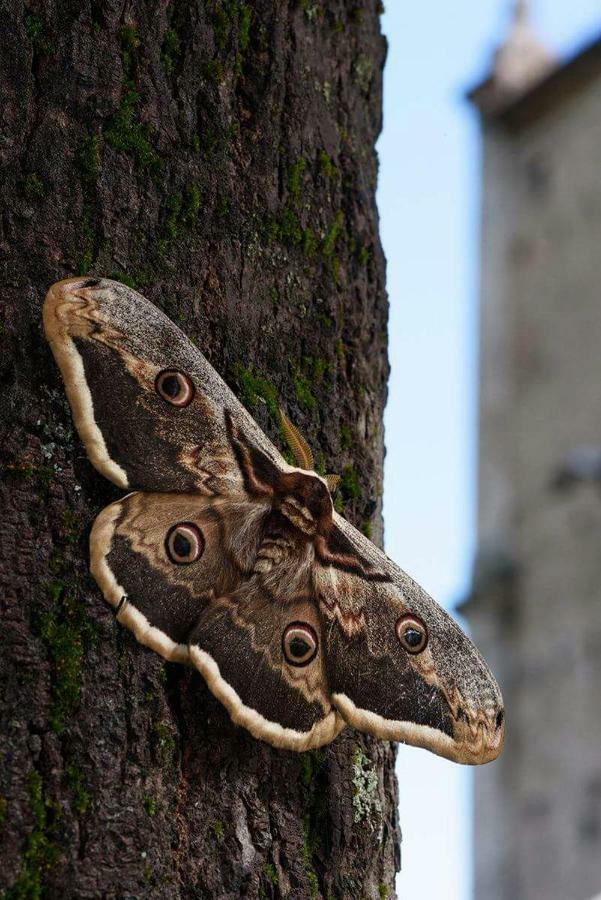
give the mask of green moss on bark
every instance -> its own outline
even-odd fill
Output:
[[[159,756],[166,762],[171,760],[175,752],[176,744],[174,733],[170,724],[164,720],[157,720],[152,727],[152,735],[155,748]]]
[[[355,469],[352,466],[348,465],[343,468],[339,487],[343,497],[346,500],[355,500],[360,498],[361,494],[361,490],[358,475]]]
[[[119,107],[108,121],[104,130],[104,136],[108,144],[114,149],[125,153],[132,157],[138,170],[146,170],[156,174],[161,166],[161,160],[150,141],[150,128],[139,120],[139,108],[140,96],[136,89],[134,74],[135,55],[140,42],[135,27],[126,24],[121,31],[121,57],[123,72],[123,92]]]
[[[341,424],[339,431],[339,442],[341,450],[347,450],[351,448],[353,444],[352,430],[348,424]]]
[[[119,107],[108,122],[104,132],[105,139],[112,148],[125,153],[132,157],[138,169],[156,172],[160,167],[160,159],[150,142],[150,135],[148,127],[140,123],[138,117],[139,113],[138,108],[140,97],[136,91],[127,89],[124,93]]]
[[[31,13],[27,13],[24,18],[25,30],[35,52],[42,55],[51,53],[53,48],[49,39],[46,25],[41,17]]]
[[[161,49],[161,61],[166,75],[172,75],[181,53],[181,43],[179,35],[175,29],[171,28],[165,32]]]
[[[61,816],[60,807],[53,801],[46,798],[44,794],[42,779],[38,771],[32,768],[27,776],[27,788],[31,811],[34,821],[33,827],[26,838],[25,849],[22,856],[20,872],[14,884],[4,895],[5,900],[41,900],[45,896],[44,883],[48,871],[55,866],[60,856],[60,850],[56,842],[56,835]]]
[[[33,172],[26,176],[23,183],[23,192],[26,198],[31,201],[42,199],[46,194],[46,189],[42,180],[37,173]]]
[[[84,814],[88,809],[91,801],[91,796],[85,785],[83,774],[77,765],[71,763],[65,770],[68,785],[70,789],[72,797],[72,806],[75,811],[80,814]]]

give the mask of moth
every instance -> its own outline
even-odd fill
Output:
[[[315,473],[307,445],[289,422],[285,425],[300,464],[289,465],[200,352],[160,310],[134,290],[107,279],[75,278],[51,286],[44,303],[44,329],[62,374],[75,423],[93,466],[128,494],[99,513],[90,535],[91,572],[120,623],[130,629],[139,641],[168,660],[194,665],[235,722],[275,747],[302,751],[329,743],[347,724],[378,737],[415,745],[461,763],[484,763],[498,756],[504,741],[504,710],[498,685],[478,652],[452,619],[407,575],[334,510],[330,490],[334,482]]]

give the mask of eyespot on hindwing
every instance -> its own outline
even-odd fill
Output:
[[[204,537],[197,526],[189,522],[183,522],[173,526],[168,532],[165,539],[165,550],[170,561],[178,565],[187,565],[197,561],[202,555],[205,545]]]
[[[318,640],[316,632],[309,624],[301,622],[293,622],[286,628],[282,637],[282,647],[285,659],[290,664],[294,666],[300,667],[308,665],[316,657],[318,650]]]

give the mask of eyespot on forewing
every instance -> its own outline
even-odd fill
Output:
[[[157,393],[164,401],[177,408],[185,408],[192,402],[195,392],[194,384],[187,374],[175,369],[165,369],[159,372],[155,380],[155,388]]]
[[[400,617],[397,621],[395,627],[397,638],[405,651],[413,655],[419,654],[425,650],[428,643],[428,631],[426,625],[418,616],[411,614],[407,614]]]

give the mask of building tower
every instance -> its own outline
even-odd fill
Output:
[[[477,642],[497,674],[506,699],[508,744],[500,760],[475,774],[475,900],[588,900],[601,891],[601,39],[561,66],[535,37],[524,1],[517,3],[508,39],[496,53],[490,75],[469,94],[480,115],[483,153],[480,330],[480,386],[478,543],[472,591],[464,607]]]

